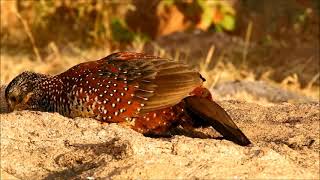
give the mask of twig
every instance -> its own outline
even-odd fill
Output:
[[[242,64],[244,64],[245,63],[247,59],[248,49],[250,42],[250,40],[252,32],[252,22],[251,20],[248,24],[248,26],[246,32],[245,41],[245,45],[244,50],[242,56]]]
[[[24,20],[18,11],[15,11],[15,13],[19,20],[21,21],[25,31],[32,44],[34,53],[35,53],[37,61],[42,62],[42,59],[39,52],[38,48],[36,46],[35,41],[32,35],[32,32],[31,32],[27,22],[25,21],[27,20]]]
[[[317,80],[320,76],[320,73],[318,73],[314,76],[313,77],[308,84],[306,88],[307,89],[311,89],[311,88],[313,85]]]
[[[210,86],[210,90],[214,88],[217,84],[219,81],[221,77],[222,72],[219,72],[215,78],[214,79]],[[217,62],[222,62],[224,58],[225,54],[225,51],[222,51],[221,55],[218,57]]]
[[[205,68],[208,69],[210,62],[213,56],[215,50],[215,46],[213,45],[212,45],[209,50],[206,57],[205,64]]]
[[[181,51],[177,50],[176,49],[174,57],[174,61],[179,62],[180,58],[180,52]]]

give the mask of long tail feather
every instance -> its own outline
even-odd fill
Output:
[[[234,142],[240,145],[245,146],[251,144],[250,140],[246,137],[242,131],[238,128],[224,109],[216,103],[207,99],[200,97],[195,96],[191,96],[184,99],[186,103],[186,108],[187,112],[192,118],[197,119],[198,119],[203,122],[210,125],[221,134],[225,138]]]

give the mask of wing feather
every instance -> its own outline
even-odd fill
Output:
[[[166,59],[154,57],[155,58],[144,58],[144,56],[138,57],[136,59],[124,60],[114,58],[107,63],[113,64],[116,67],[121,67],[118,73],[128,79],[130,84],[136,84],[137,87],[134,93],[134,100],[138,101],[144,104],[140,112],[144,113],[172,106],[180,102],[184,98],[188,96],[194,89],[202,84],[202,80],[199,73],[191,69],[188,65]]]

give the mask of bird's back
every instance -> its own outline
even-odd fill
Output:
[[[65,92],[67,92],[65,101],[70,105],[69,117],[92,117],[105,122],[122,122],[127,119],[144,115],[148,113],[164,109],[176,105],[184,98],[188,96],[194,89],[202,84],[202,80],[198,72],[192,70],[186,65],[166,59],[139,53],[116,53],[99,60],[83,63],[73,67],[65,72],[56,76],[63,81]]]

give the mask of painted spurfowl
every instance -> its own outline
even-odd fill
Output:
[[[23,72],[11,81],[7,87],[5,93],[6,100],[11,110],[33,110],[51,112],[57,112],[68,117],[87,117],[96,119],[103,122],[112,123],[118,123],[129,127],[145,135],[161,135],[180,125],[187,128],[194,127],[206,127],[211,126],[226,138],[240,145],[247,145],[251,143],[221,107],[213,101],[210,92],[202,86],[204,79],[198,72],[193,70],[187,65],[167,59],[141,53],[125,52],[115,53],[96,61],[92,61],[79,64],[62,73],[55,76],[46,75],[30,72]]]

